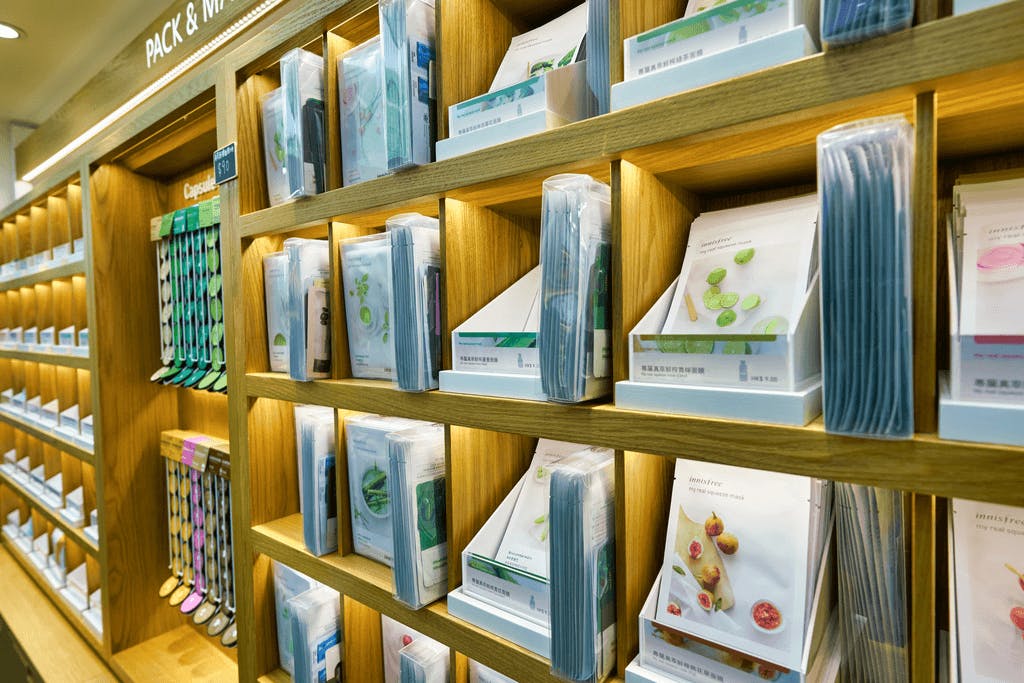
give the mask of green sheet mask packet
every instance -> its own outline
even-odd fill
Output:
[[[395,375],[395,356],[391,314],[389,309],[390,265],[390,242],[386,232],[373,235],[345,240],[340,245],[341,254],[343,297],[346,320],[352,377],[370,379],[393,379]]]

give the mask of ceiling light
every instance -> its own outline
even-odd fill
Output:
[[[13,40],[24,36],[25,35],[24,31],[12,25],[6,23],[0,22],[0,39],[6,39]]]
[[[285,0],[264,0],[246,14],[186,58],[93,126],[67,144],[57,152],[24,175],[23,180],[31,182],[139,105],[203,59],[268,13]]]

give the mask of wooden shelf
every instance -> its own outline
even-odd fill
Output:
[[[826,434],[820,419],[803,428],[709,418],[630,411],[607,404],[568,405],[438,392],[412,393],[395,390],[389,382],[368,380],[328,380],[300,383],[278,373],[254,373],[246,376],[247,394],[253,396],[446,423],[455,425],[577,442],[617,449],[688,458],[950,497],[968,498],[1024,506],[1024,492],[1018,484],[1024,477],[1024,448],[942,440],[933,435],[917,435],[911,440],[889,441]]]
[[[190,626],[183,625],[116,654],[112,657],[112,666],[122,680],[152,683],[160,682],[175,683],[182,681],[208,681],[212,683],[238,679],[237,663],[212,638],[206,637]]]
[[[70,680],[86,682],[111,681],[117,680],[94,650],[96,642],[83,640],[58,608],[47,599],[55,597],[48,593],[44,593],[12,557],[20,557],[17,550],[0,549],[0,572],[4,585],[4,598],[0,603],[0,615],[41,680]]]
[[[395,600],[392,594],[391,570],[381,564],[357,555],[342,556],[336,553],[320,557],[313,556],[305,548],[302,538],[302,519],[299,513],[252,528],[250,536],[253,549],[285,564],[337,590],[341,593],[426,635],[445,644],[459,652],[517,680],[542,681],[558,681],[550,673],[550,661],[529,651],[448,614],[445,599],[420,610],[411,610]]]
[[[290,683],[292,679],[290,675],[283,669],[277,669],[258,678],[258,683]]]
[[[49,583],[30,560],[22,554],[19,548],[13,547],[13,543],[5,536],[4,541],[8,546],[8,552],[34,581],[38,588],[43,592],[81,636],[97,653],[101,653],[103,647],[100,639],[85,621],[83,616],[68,604]],[[37,608],[34,602],[33,610]]]
[[[94,452],[86,449],[58,435],[54,432],[48,431],[27,421],[13,416],[0,410],[0,420],[50,445],[91,465],[95,465],[95,456]]]
[[[87,553],[98,558],[99,554],[98,546],[80,529],[72,526],[57,512],[36,497],[20,483],[4,472],[0,471],[0,480],[17,493],[48,520],[58,527]]]
[[[786,123],[808,120],[828,112],[843,111],[847,120],[874,114],[882,103],[896,96],[911,98],[915,90],[948,90],[951,94],[1023,68],[1024,52],[1024,3],[1016,1],[968,14],[925,23],[908,30],[827,53],[822,53],[635,107],[610,113],[488,149],[240,216],[239,229],[242,238],[293,231],[376,207],[401,206],[417,200],[440,197],[451,190],[498,179],[616,158],[632,159],[645,153],[643,148],[758,121],[761,128],[773,117],[786,117]],[[984,36],[971,50],[949,50],[950,45],[960,43],[965,35]],[[971,73],[991,68],[993,73]]]
[[[24,351],[7,349],[0,349],[0,358],[12,359],[53,365],[85,370],[90,370],[90,358],[79,356],[49,352]]]
[[[85,274],[86,268],[84,259],[71,262],[5,281],[0,283],[0,292],[29,286],[75,275]]]

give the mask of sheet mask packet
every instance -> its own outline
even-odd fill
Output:
[[[820,35],[823,44],[829,47],[853,44],[908,28],[912,22],[914,14],[914,3],[909,0],[821,0],[820,11]]]
[[[343,185],[348,186],[383,176],[388,173],[386,131],[384,116],[385,99],[384,92],[384,77],[380,36],[376,36],[345,53],[339,60],[338,76],[341,101],[340,114]]]
[[[489,668],[470,658],[469,663],[469,683],[516,683],[515,680]]]
[[[394,503],[391,483],[388,476],[389,466],[387,434],[429,424],[414,420],[376,415],[359,414],[346,416],[344,422],[353,546],[354,552],[392,567],[394,547],[392,524],[392,511]]]
[[[562,174],[545,180],[543,185],[541,239],[541,262],[542,274],[540,324],[538,342],[543,392],[554,402],[575,403],[595,398],[610,392],[611,324],[611,210],[610,187],[586,175]]]
[[[315,240],[300,238],[290,238],[284,241],[284,250],[288,257],[289,294],[288,299],[288,332],[289,373],[292,379],[303,381],[330,377],[331,367],[330,314],[328,288],[330,279],[329,246],[327,240]]]
[[[389,308],[394,322],[396,373],[395,378],[399,388],[405,391],[424,391],[437,388],[441,357],[441,331],[440,308],[441,265],[439,223],[437,219],[411,213],[390,217],[385,224],[390,243],[391,281]]]
[[[436,122],[435,117],[435,91],[433,81],[435,50],[435,0],[382,0],[378,4],[386,102],[384,115],[388,170],[394,171],[411,166],[429,164],[433,159]]]
[[[821,235],[820,240],[823,403],[825,430],[831,433],[886,438],[909,438],[914,432],[913,365],[912,257],[910,235],[912,225],[913,129],[902,116],[864,120],[832,128],[818,136],[818,179]]]
[[[284,98],[282,89],[278,88],[264,95],[261,101],[264,158],[267,182],[269,206],[280,205],[289,199],[290,190],[287,171],[287,156],[285,147],[284,128]]]
[[[294,672],[294,652],[291,625],[291,612],[289,601],[294,597],[311,589],[319,584],[310,578],[277,561],[273,561],[272,565],[279,660],[282,668],[292,676]]]
[[[293,680],[297,683],[339,683],[343,680],[342,671],[342,627],[340,603],[340,594],[332,589],[320,585],[292,598],[288,602],[291,615],[291,629],[294,652],[294,669]]]
[[[447,591],[448,560],[447,549],[444,428],[439,423],[388,434],[389,460],[389,476],[392,488],[392,524],[394,544],[393,578],[395,599],[417,610],[444,596]]]
[[[368,236],[342,240],[340,244],[343,293],[352,377],[368,379],[393,379],[395,375],[395,347],[392,315],[390,310],[391,262],[390,237],[386,232]]]
[[[615,664],[615,563],[614,458],[611,450],[594,448],[572,455],[553,466],[550,499],[551,531],[550,560],[551,610],[551,673],[568,680],[596,682],[607,677]]]
[[[414,641],[426,637],[421,633],[381,613],[381,634],[383,654],[383,665],[384,683],[398,683],[401,677],[400,666],[401,650]]]
[[[401,683],[448,683],[449,676],[450,653],[449,648],[434,640],[427,638],[419,638],[403,648],[400,652],[400,677]]]
[[[843,680],[884,680],[899,683],[910,680],[909,674],[906,578],[906,526],[909,519],[904,516],[903,492],[836,482],[835,495],[838,590],[838,614],[843,653],[841,675]]]
[[[303,537],[307,550],[316,556],[320,556],[337,551],[338,545],[337,497],[336,493],[335,414],[333,409],[319,406],[296,406],[294,410],[300,491],[300,508],[303,520]]]
[[[319,194],[326,189],[326,162],[323,57],[297,47],[284,54],[280,62],[284,117],[283,122],[283,133],[286,156],[286,166],[291,172],[287,174],[289,186],[289,198]]]
[[[264,286],[269,364],[270,370],[274,372],[289,372],[289,346],[288,342],[289,322],[288,316],[289,306],[289,260],[286,252],[278,252],[264,256]]]

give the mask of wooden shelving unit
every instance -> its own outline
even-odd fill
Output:
[[[0,554],[0,571],[54,603],[20,608],[53,616],[124,680],[288,680],[278,663],[270,560],[283,562],[342,592],[348,680],[381,682],[379,615],[386,614],[450,646],[456,683],[465,683],[467,656],[520,680],[551,680],[548,661],[449,615],[444,600],[416,612],[392,600],[389,569],[352,553],[341,418],[356,410],[446,423],[450,590],[460,585],[460,552],[523,473],[539,436],[616,448],[618,653],[613,677],[620,681],[637,648],[637,615],[661,563],[674,459],[679,456],[904,490],[912,520],[910,563],[912,679],[935,681],[936,628],[943,621],[945,497],[963,497],[1024,506],[1024,448],[943,441],[936,436],[936,377],[946,360],[944,216],[956,174],[1024,165],[1024,0],[956,17],[942,17],[937,3],[920,0],[915,27],[901,32],[351,187],[341,188],[336,63],[344,52],[379,32],[375,0],[290,0],[221,52],[139,107],[40,180],[41,189],[15,205],[0,222],[0,264],[51,249],[66,235],[87,238],[85,259],[0,282],[0,327],[89,326],[92,345],[89,358],[0,349],[0,388],[23,388],[95,415],[94,451],[0,411],[0,446],[64,476],[65,491],[82,484],[86,508],[99,510],[100,544],[93,544],[6,476],[0,476],[0,512],[31,515],[38,529],[63,528],[69,537],[69,565],[87,564],[90,588],[103,587],[104,636],[100,641],[16,549]],[[432,392],[416,395],[350,376],[336,252],[340,239],[381,231],[388,216],[414,210],[441,219],[445,273],[442,313],[446,364],[450,331],[538,262],[541,182],[557,172],[584,172],[611,184],[613,193],[613,375],[626,378],[625,336],[679,272],[690,222],[701,212],[813,191],[816,135],[839,122],[900,113],[915,123],[915,387],[917,435],[896,443],[829,435],[818,420],[800,428],[621,410],[609,400],[573,406]],[[159,356],[155,263],[149,219],[213,195],[184,198],[184,185],[206,179],[215,147],[237,142],[239,178],[220,187],[229,398],[150,384]],[[166,511],[159,433],[174,427],[230,438],[239,649],[226,651],[156,596],[166,574]],[[332,244],[334,371],[330,380],[300,383],[267,371],[262,259],[290,236],[326,237]],[[299,45],[326,57],[328,192],[269,209],[261,148],[260,97],[279,85],[278,59]],[[447,106],[485,91],[511,37],[577,4],[579,0],[441,0],[438,4],[438,136],[445,137]],[[317,558],[305,551],[300,526],[292,407],[302,402],[338,410],[339,552]],[[619,0],[612,3],[612,81],[621,80],[621,40],[681,15],[686,3]],[[41,649],[24,646],[34,662]],[[82,681],[94,675],[84,662]]]
[[[228,335],[233,394],[249,397],[230,404],[238,523],[257,559],[238,583],[252,591],[238,666],[242,679],[278,677],[268,559],[283,562],[328,584],[373,613],[385,613],[447,644],[462,654],[522,680],[546,680],[548,662],[448,615],[443,601],[414,613],[391,600],[388,568],[353,554],[346,496],[339,500],[339,552],[318,559],[305,551],[300,537],[291,408],[299,402],[333,407],[340,412],[363,411],[443,422],[447,428],[450,588],[460,585],[457,557],[524,470],[538,436],[616,448],[617,492],[618,563],[618,677],[637,651],[637,613],[660,566],[674,458],[679,456],[907,490],[911,521],[913,680],[933,680],[937,589],[936,497],[958,496],[1024,506],[1024,449],[943,441],[936,436],[936,372],[945,364],[944,279],[941,216],[951,188],[949,158],[985,167],[1014,164],[1013,150],[1024,147],[1023,2],[1013,2],[985,11],[923,22],[909,30],[355,186],[341,189],[335,181],[324,194],[271,208],[267,207],[259,133],[258,98],[279,84],[272,66],[287,47],[301,45],[327,56],[326,83],[333,83],[336,56],[374,33],[363,3],[290,33],[285,29],[241,47],[228,59],[238,90],[220,99],[222,140],[238,140],[240,180],[221,188],[231,245],[225,259],[232,316]],[[334,372],[331,380],[301,383],[267,371],[261,260],[293,235],[328,238],[334,251],[340,239],[381,230],[387,216],[410,210],[441,217],[445,271],[442,340],[460,323],[538,262],[540,182],[556,172],[584,172],[611,183],[613,191],[614,376],[626,378],[625,336],[679,272],[689,223],[700,212],[814,191],[816,135],[839,122],[900,113],[915,123],[918,149],[915,172],[915,386],[918,433],[908,441],[892,442],[827,435],[820,420],[801,428],[622,410],[607,401],[576,406],[440,393],[406,394],[385,383],[350,378],[341,297],[333,300]],[[477,1],[439,4],[439,110],[485,90],[508,37],[571,5]],[[622,39],[682,14],[681,5],[619,1],[613,13],[613,56]],[[362,644],[346,620],[346,653]],[[978,49],[950,51],[967,38]],[[328,117],[328,139],[335,139],[336,118]],[[337,263],[332,263],[333,289],[339,288]],[[336,147],[329,147],[328,168],[336,162]],[[344,468],[339,466],[339,492],[345,490]],[[339,464],[345,445],[338,427]]]

